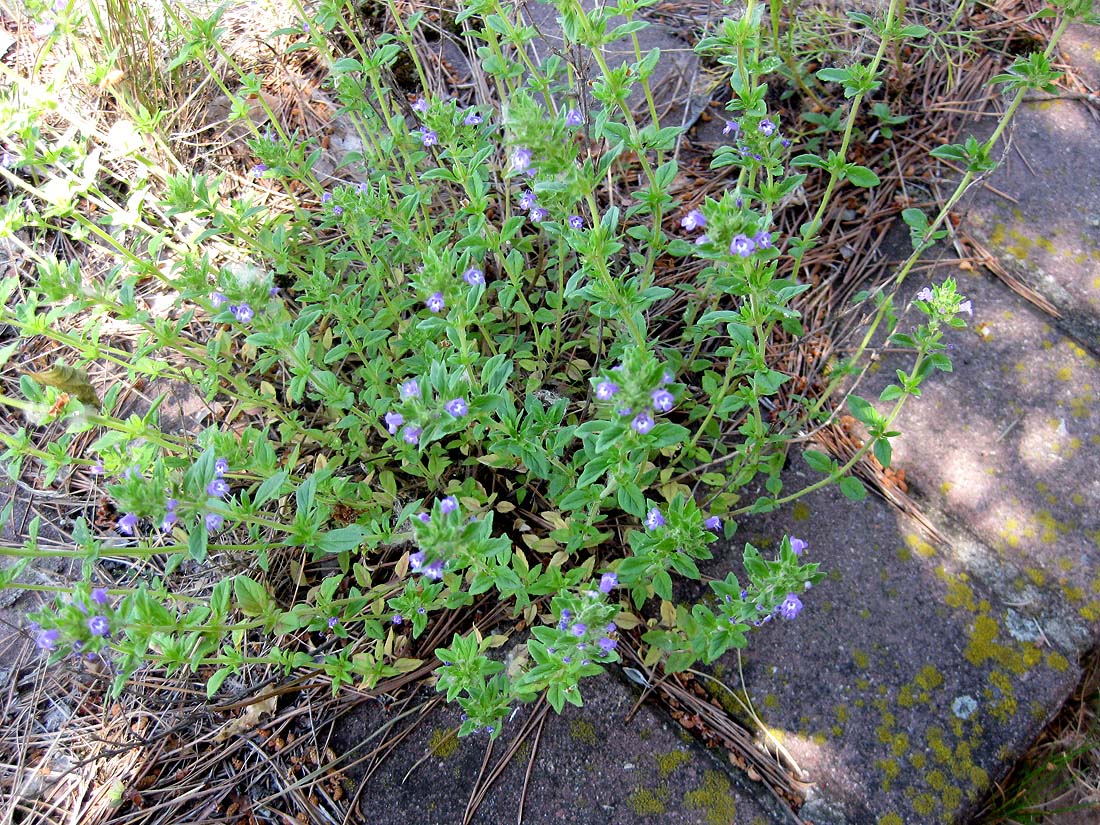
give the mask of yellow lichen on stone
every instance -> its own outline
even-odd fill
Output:
[[[455,731],[442,728],[434,728],[431,734],[429,742],[429,750],[436,756],[442,759],[445,759],[453,755],[459,748],[459,741]]]
[[[869,658],[867,654],[858,648],[853,648],[851,653],[853,661],[859,669],[866,669],[869,665]]]
[[[1047,665],[1058,672],[1064,672],[1069,669],[1070,663],[1066,658],[1056,651],[1051,651],[1047,653],[1046,661]]]
[[[935,556],[936,552],[934,547],[914,533],[908,533],[905,537],[906,546],[914,552],[924,558],[930,558]]]
[[[599,738],[596,732],[595,726],[589,721],[578,719],[570,721],[569,729],[570,735],[573,739],[590,746],[597,746],[599,743]]]
[[[731,784],[725,775],[715,770],[708,770],[704,775],[702,787],[684,794],[683,805],[688,809],[705,811],[707,825],[729,825],[736,821],[736,806]]]
[[[896,812],[890,812],[879,818],[877,825],[904,825],[903,819]]]
[[[936,800],[930,793],[924,792],[917,795],[912,802],[913,808],[917,813],[924,817],[930,816],[934,811],[937,805]]]
[[[669,791],[665,788],[659,788],[652,790],[645,788],[638,788],[632,793],[627,802],[633,812],[639,816],[655,816],[663,814],[667,811],[667,804],[669,800]]]
[[[949,606],[957,609],[961,608],[973,612],[977,609],[973,591],[968,585],[957,579],[949,581],[947,592],[944,598],[945,603]]]
[[[666,754],[660,754],[653,756],[657,763],[659,775],[662,779],[666,779],[677,769],[690,761],[691,757],[686,751],[680,750],[674,750]]]
[[[914,680],[917,686],[925,690],[932,690],[942,685],[944,680],[942,675],[935,666],[930,664],[923,667]]]
[[[909,751],[910,745],[908,734],[900,732],[893,735],[891,744],[891,748],[893,755],[899,757],[904,755]]]

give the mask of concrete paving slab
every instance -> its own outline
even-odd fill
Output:
[[[1063,315],[1065,328],[1084,346],[1100,356],[1100,104],[1079,98],[1026,103],[1021,107],[1010,130],[1011,144],[1003,164],[989,177],[989,185],[1009,197],[996,196],[991,189],[976,189],[961,213],[966,215],[965,228],[1002,260],[1011,273],[1046,297]],[[1100,27],[1078,26],[1068,31],[1063,51],[1085,83],[1091,83],[1094,93],[1100,84]]]
[[[701,748],[675,724],[665,720],[645,705],[632,714],[638,694],[615,676],[607,674],[585,682],[583,708],[568,707],[559,718],[551,711],[542,730],[525,795],[524,778],[530,764],[533,738],[529,738],[484,798],[471,821],[477,825],[515,822],[522,803],[524,825],[547,823],[582,823],[586,825],[630,825],[641,822],[674,825],[771,825],[785,820],[764,789],[727,768],[719,755]],[[486,760],[487,736],[448,737],[448,732],[459,725],[459,708],[439,705],[368,781],[361,795],[360,809],[376,825],[460,825],[467,801]],[[356,744],[385,720],[374,703],[338,722],[334,745],[338,753]],[[523,725],[532,708],[521,708],[492,749],[486,768],[492,768]]]

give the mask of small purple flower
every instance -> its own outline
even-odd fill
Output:
[[[932,290],[928,287],[925,287],[916,294],[916,299],[921,300],[927,302],[931,302],[934,298]]]
[[[560,614],[562,621],[568,622],[567,621],[572,618],[572,612],[568,609],[563,609]]]
[[[958,311],[961,313],[965,313],[972,316],[972,305],[970,300],[964,300],[959,306]]]
[[[766,231],[762,230],[754,235],[752,240],[758,249],[766,249],[772,246],[771,234]]]
[[[320,204],[328,204],[332,199],[332,194],[328,192],[324,192],[320,199]]]
[[[254,312],[248,303],[242,303],[231,308],[231,312],[239,323],[246,324],[250,322],[254,316]]]
[[[710,242],[709,236],[704,234],[697,237],[695,241],[695,245],[702,245]]]
[[[426,305],[429,310],[434,313],[437,313],[443,310],[446,306],[443,294],[437,291],[430,296],[426,301]]]
[[[102,462],[96,462],[89,468],[89,472],[93,475],[105,475],[105,469]]]
[[[464,273],[463,278],[465,282],[471,286],[483,285],[485,282],[484,274],[482,270],[476,267],[471,267]]]
[[[743,257],[747,257],[752,254],[755,248],[754,242],[744,234],[739,234],[733,238],[730,247],[731,254]]]
[[[87,620],[87,627],[92,636],[101,637],[106,637],[110,630],[109,620],[104,616],[97,615],[92,617]]]
[[[437,559],[423,568],[423,574],[429,578],[435,580],[441,579],[444,571],[444,561],[441,559]]]
[[[579,110],[574,108],[569,110],[566,114],[565,121],[565,125],[568,127],[576,127],[584,124],[584,118],[582,114]]]
[[[210,512],[205,515],[204,521],[208,532],[213,533],[220,531],[224,522],[224,518],[221,514]]]
[[[654,420],[648,412],[644,411],[634,417],[631,423],[631,428],[641,435],[645,435],[653,429],[654,425]]]
[[[252,170],[252,175],[257,178],[261,177],[268,169],[267,165],[261,162],[255,165]]]
[[[602,637],[596,642],[604,655],[610,654],[617,646],[617,641],[607,637]]]
[[[804,606],[796,594],[792,593],[788,593],[779,608],[779,612],[782,617],[787,620],[792,620],[796,618]]]
[[[419,573],[423,567],[426,556],[425,551],[419,551],[410,555],[409,560],[410,570],[415,573]]]
[[[177,499],[169,497],[165,502],[165,509],[169,511],[175,511],[177,508],[179,503]]]
[[[675,404],[675,398],[671,393],[663,389],[659,389],[654,391],[651,395],[652,402],[654,409],[660,412],[667,412],[671,410]]]
[[[464,121],[464,125],[471,126],[479,125],[482,121],[482,116],[475,111],[472,111],[465,116]]]
[[[414,379],[410,379],[400,385],[400,394],[402,398],[409,399],[419,397],[421,393],[418,382],[414,377]]]
[[[60,631],[57,629],[50,629],[41,633],[36,640],[36,644],[39,649],[46,651],[51,651],[55,649],[56,645],[60,638]]]
[[[417,97],[411,107],[413,111],[419,114],[425,114],[428,110],[428,103],[424,97]]]
[[[572,635],[579,638],[584,636],[587,631],[587,626],[584,624],[579,622],[572,625],[570,629]]]
[[[692,231],[706,226],[706,221],[705,217],[701,211],[693,209],[681,220],[681,226],[688,231]]]
[[[228,471],[229,467],[227,459],[220,457],[215,460],[214,469],[215,474],[219,477],[223,476]]]
[[[647,514],[643,522],[644,526],[650,530],[654,530],[665,525],[666,521],[658,508],[654,507]]]
[[[562,660],[564,664],[570,664],[572,660],[570,656],[564,656]]]
[[[667,385],[671,383],[675,380],[674,375],[668,371],[664,371],[660,383],[661,387]]]
[[[223,478],[216,478],[207,485],[206,490],[208,496],[222,498],[230,492],[229,484]]]
[[[138,522],[138,516],[133,513],[126,513],[123,517],[118,520],[116,527],[117,531],[126,535],[134,535]]]
[[[93,603],[100,606],[106,605],[108,601],[108,594],[105,588],[95,588],[91,590],[90,598]]]
[[[211,292],[210,301],[214,308],[219,308],[229,300],[223,293],[216,291],[212,293]]]
[[[459,504],[456,497],[452,495],[453,496],[448,496],[440,500],[440,509],[443,514],[446,514],[455,511],[459,509]]]
[[[618,585],[617,573],[612,572],[602,574],[599,585],[599,591],[602,593],[609,593],[612,589]]]
[[[392,435],[396,434],[401,426],[404,422],[404,417],[402,414],[395,412],[388,412],[384,417],[384,419],[388,432]]]
[[[162,532],[169,532],[176,523],[178,519],[177,513],[173,510],[168,510],[165,515],[161,523],[160,528]]]
[[[431,515],[427,512],[421,512],[416,514],[415,518],[422,523],[429,524],[431,520]]]
[[[539,206],[536,206],[530,210],[529,215],[532,222],[539,223],[545,219],[548,214],[547,210]]]
[[[404,617],[399,613],[395,613],[391,618],[391,622],[395,625],[401,625],[404,621]]]
[[[623,407],[616,410],[617,414],[624,417],[629,416],[633,414],[633,409],[629,407]]]
[[[735,120],[726,120],[722,134],[727,135],[732,134],[736,135],[740,130],[740,124]]]
[[[584,220],[580,215],[573,215],[568,218],[568,225],[573,229],[577,231],[583,230],[585,225]]]
[[[405,442],[409,444],[417,444],[420,436],[423,432],[422,428],[414,426],[406,426],[402,432],[402,437]]]
[[[445,411],[456,418],[460,418],[464,416],[468,413],[468,405],[464,398],[457,398],[445,403]]]
[[[791,537],[790,542],[791,550],[798,556],[800,556],[808,546],[807,542],[798,538]]]
[[[338,617],[330,617],[327,623],[328,629],[331,630],[335,628],[338,623]]]
[[[531,209],[537,205],[537,196],[529,189],[522,192],[518,201],[520,209],[527,211]]]
[[[596,388],[596,398],[602,401],[606,401],[610,399],[619,392],[620,388],[613,382],[604,380],[600,382]]]
[[[333,208],[333,214],[337,216],[342,215],[344,211],[342,206],[336,205]]]
[[[769,137],[774,134],[777,125],[769,119],[765,118],[760,123],[758,127],[761,133]]]
[[[704,522],[704,526],[707,530],[714,531],[720,531],[722,528],[722,521],[720,517],[716,516],[709,516]]]
[[[530,150],[526,148],[519,147],[514,150],[510,158],[512,169],[516,172],[522,173],[528,170],[531,166],[533,156]]]
[[[430,147],[435,146],[438,142],[438,136],[436,131],[432,130],[423,130],[421,134],[421,142],[424,147]]]

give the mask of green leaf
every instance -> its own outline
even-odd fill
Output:
[[[842,493],[849,499],[853,501],[862,501],[866,496],[866,490],[862,483],[859,479],[849,476],[840,480],[839,485]]]
[[[257,507],[261,506],[279,495],[289,476],[288,471],[282,470],[265,480],[256,491],[253,500],[253,504]]]
[[[876,186],[881,182],[878,176],[869,168],[857,165],[848,165],[845,170],[845,176],[854,186],[865,188]]]
[[[233,672],[234,668],[227,666],[218,670],[207,680],[206,691],[208,699],[211,699],[218,691],[228,676]]]
[[[351,551],[359,546],[365,534],[364,528],[359,525],[348,525],[348,526],[327,532],[318,537],[316,544],[317,549],[327,553],[338,553]]]
[[[207,553],[208,536],[206,527],[204,522],[200,521],[198,525],[190,531],[188,538],[188,553],[193,560],[200,562],[205,561]]]
[[[804,450],[803,457],[810,468],[818,472],[827,474],[833,471],[833,461],[828,455],[822,452],[814,450]]]
[[[244,574],[239,574],[235,577],[233,586],[235,598],[240,609],[246,616],[258,616],[263,613],[269,601],[269,597],[265,588],[259,583]]]
[[[892,447],[888,439],[882,438],[875,441],[873,449],[874,455],[881,465],[885,468],[889,467],[892,457]]]

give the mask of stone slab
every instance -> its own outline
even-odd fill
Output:
[[[475,825],[517,822],[522,797],[524,825],[548,823],[582,823],[586,825],[632,825],[640,822],[673,825],[713,825],[724,824],[765,825],[785,821],[762,787],[729,770],[718,754],[704,750],[679,728],[644,705],[633,713],[638,693],[610,673],[584,682],[584,707],[567,707],[559,718],[551,709],[541,733],[525,795],[524,780],[531,758],[533,737],[529,737],[488,793],[470,822]],[[459,724],[460,708],[442,705],[435,708],[362,787],[359,811],[375,825],[460,825],[472,790],[481,772],[489,740],[484,734],[458,739],[446,735]],[[386,720],[376,704],[372,702],[337,723],[333,745],[338,753],[345,752]],[[532,710],[526,706],[517,712],[493,747],[486,767],[492,769]]]

